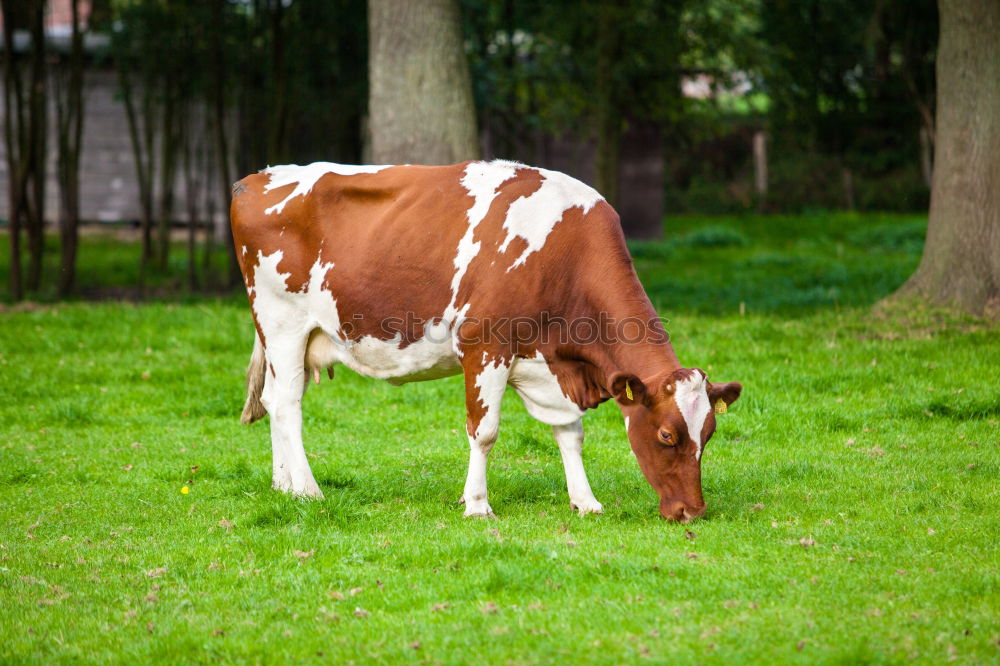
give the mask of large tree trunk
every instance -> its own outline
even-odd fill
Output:
[[[1000,313],[1000,3],[995,0],[939,0],[940,34],[937,62],[937,110],[935,150],[928,232],[922,259],[918,269],[900,291],[901,295],[918,295],[934,303],[955,306],[975,315],[994,315]]]
[[[446,164],[480,157],[469,69],[463,46],[458,0],[369,0],[369,105],[372,159],[376,163]]]

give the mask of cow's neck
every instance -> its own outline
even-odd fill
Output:
[[[584,291],[588,294],[585,304],[569,315],[568,319],[583,318],[614,323],[629,321],[642,325],[639,341],[603,340],[588,344],[571,344],[556,354],[561,360],[555,366],[561,385],[573,401],[582,408],[592,408],[610,397],[611,380],[618,373],[628,373],[644,380],[665,371],[672,371],[681,367],[656,312],[641,286],[630,262],[600,274],[601,282]]]
[[[611,377],[620,372],[631,374],[643,379],[665,371],[672,371],[681,367],[661,321],[637,279],[626,297],[605,299],[602,308],[613,322],[642,322],[641,335],[635,335],[634,325],[630,324],[622,331],[627,339],[622,339],[606,344],[589,345],[585,347],[584,353],[588,361],[598,369],[605,388],[609,387]]]

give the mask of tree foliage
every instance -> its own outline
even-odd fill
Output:
[[[907,160],[916,163],[919,127],[926,123],[933,92],[933,73],[937,18],[935,0],[795,0],[761,0],[760,42],[765,46],[766,57],[756,65],[758,76],[773,105],[769,113],[772,123],[809,149],[863,163],[877,156],[886,162],[877,166],[885,170]],[[902,145],[908,149],[901,151],[892,147]]]
[[[238,177],[276,163],[330,159],[351,162],[360,160],[360,124],[366,96],[365,60],[364,6],[347,0],[325,2],[318,0],[251,0],[244,2],[177,0],[168,3],[137,0],[119,0],[112,3],[112,52],[120,80],[121,97],[126,107],[140,197],[143,268],[152,260],[159,271],[167,266],[172,226],[180,208],[175,200],[175,188],[182,174],[189,190],[199,184],[189,179],[195,158],[202,160],[200,169],[214,173],[215,189],[228,202],[230,183]],[[185,208],[189,219],[198,214],[189,191]],[[229,283],[237,276],[230,246]],[[193,244],[189,242],[189,265],[194,266]],[[191,269],[189,283],[198,282]]]
[[[471,63],[477,104],[481,113],[499,118],[509,133],[515,134],[519,127],[555,132],[581,130],[581,119],[595,122],[600,102],[593,93],[598,76],[600,33],[609,28],[619,35],[610,74],[615,103],[625,118],[671,121],[679,110],[678,73],[680,0],[624,0],[613,2],[557,0],[540,4],[515,0],[463,0],[468,55]]]

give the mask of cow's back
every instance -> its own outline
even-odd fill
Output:
[[[614,278],[608,271],[632,273],[615,213],[593,189],[563,174],[506,162],[474,162],[448,166],[349,167],[329,164],[277,167],[247,177],[234,186],[232,221],[236,250],[253,302],[258,269],[268,268],[270,288],[293,295],[322,291],[328,301],[335,301],[338,321],[351,324],[343,333],[356,341],[367,335],[386,341],[398,334],[405,346],[422,336],[421,324],[442,319],[451,323],[463,318],[531,317],[542,311],[553,312],[587,292],[590,280]]]

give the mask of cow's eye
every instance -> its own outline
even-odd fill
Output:
[[[670,431],[661,429],[658,433],[658,437],[660,441],[664,444],[668,446],[675,446],[676,444],[673,434]]]

